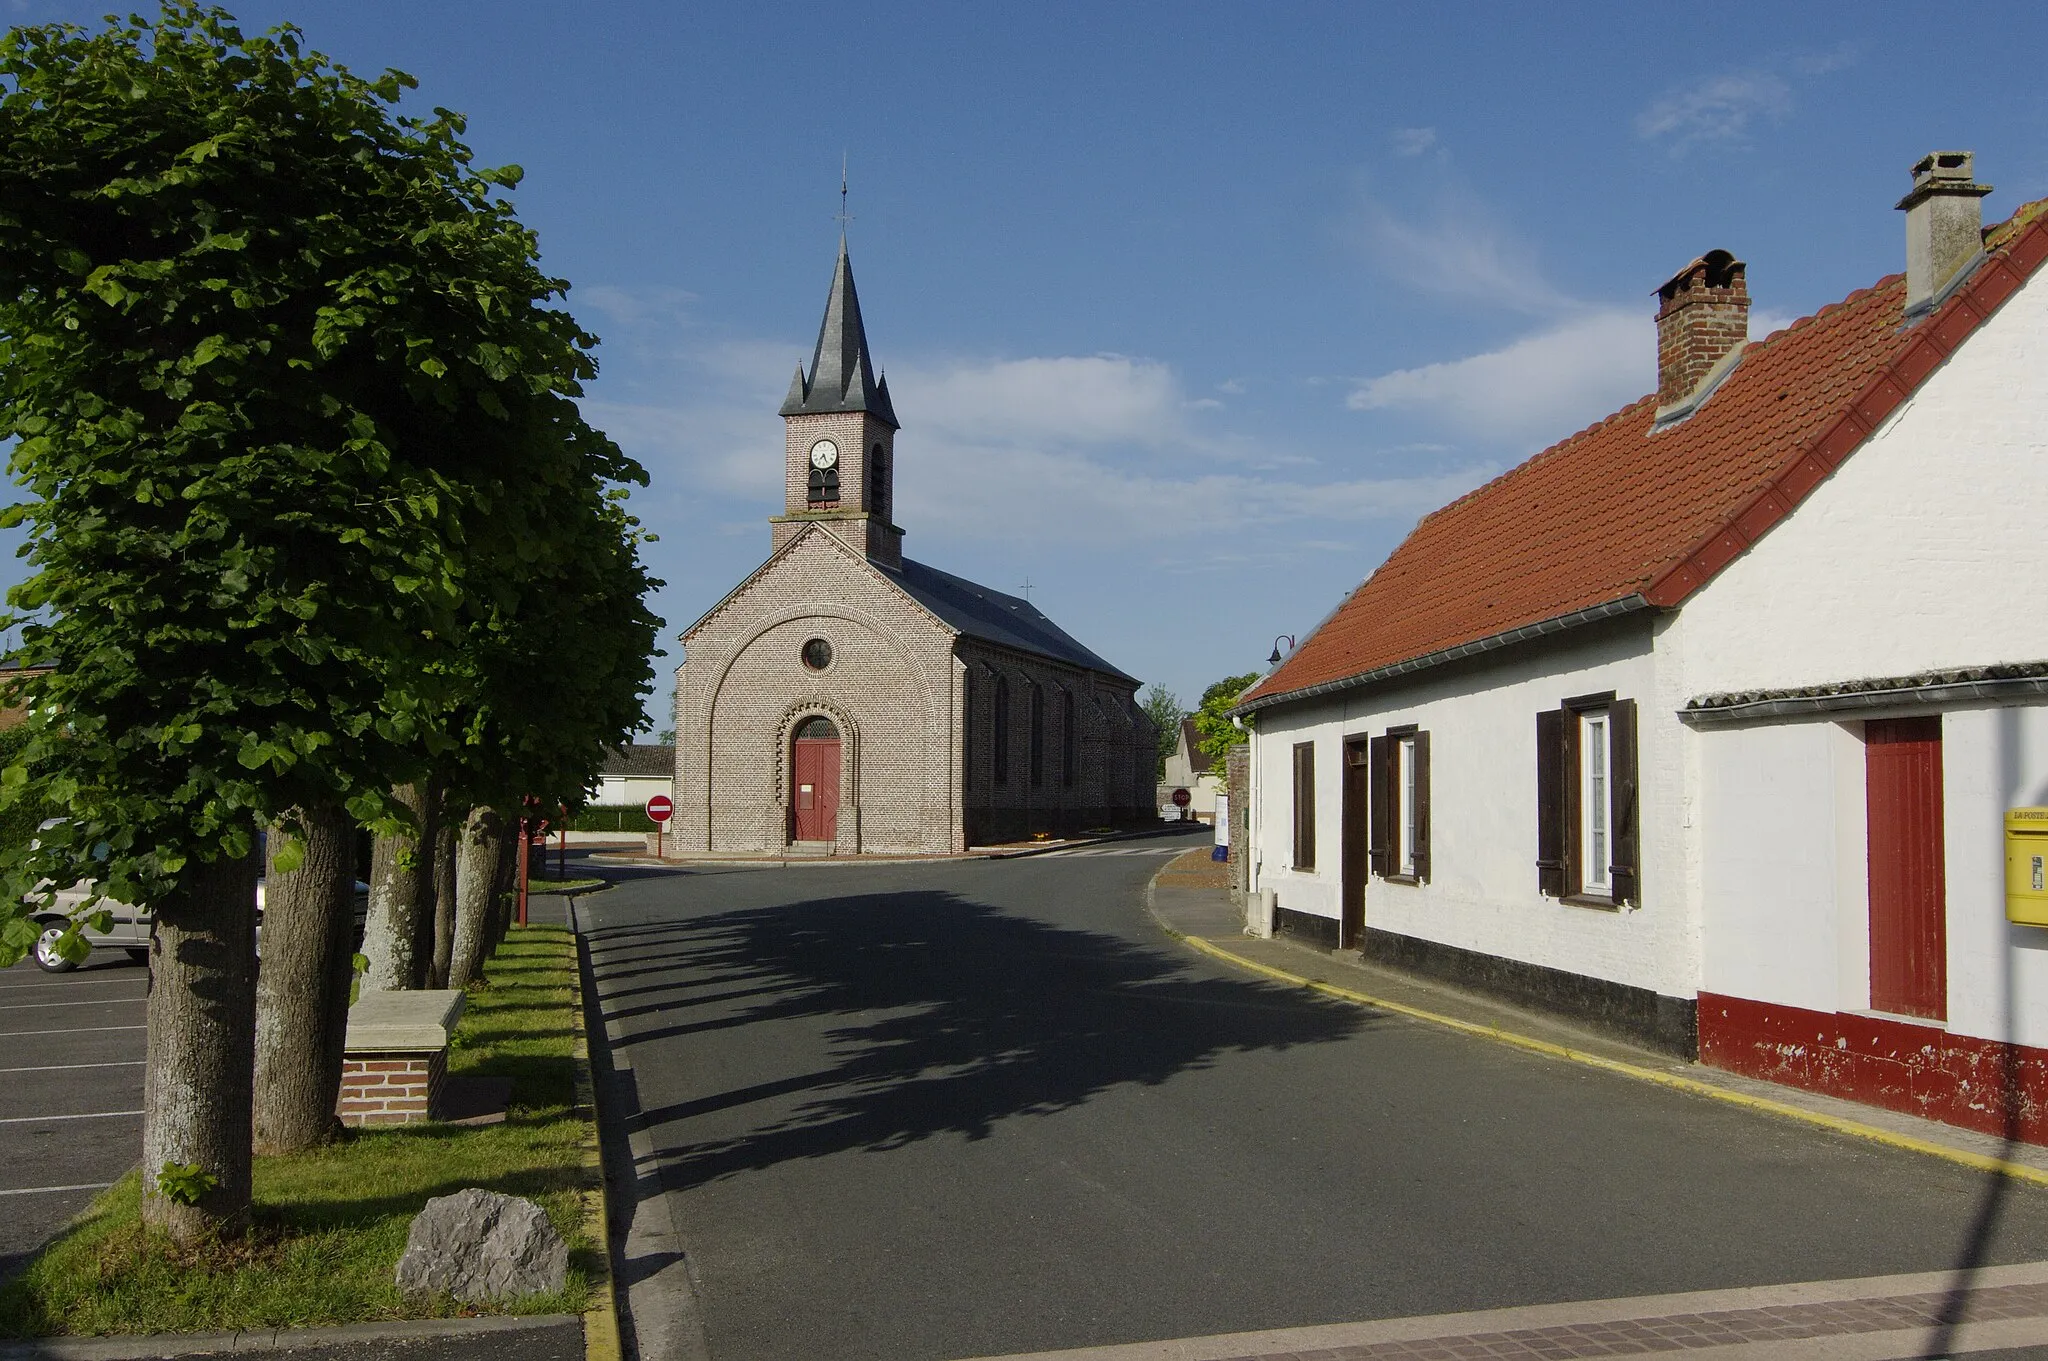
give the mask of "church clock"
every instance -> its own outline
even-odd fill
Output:
[[[834,442],[828,439],[823,439],[814,444],[810,451],[810,461],[813,468],[823,471],[835,468],[838,462],[839,452]]]

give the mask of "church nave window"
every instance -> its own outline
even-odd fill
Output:
[[[1008,774],[1010,729],[1009,720],[1010,695],[1006,677],[999,674],[995,682],[992,730],[992,761],[994,781],[998,784],[1006,783]]]
[[[1077,775],[1077,743],[1073,693],[1063,687],[1060,691],[1062,728],[1061,737],[1061,782],[1064,787],[1074,787]]]
[[[1043,782],[1044,758],[1044,693],[1041,687],[1034,682],[1029,686],[1029,782],[1032,787],[1039,787]]]
[[[802,646],[800,653],[803,664],[810,670],[821,671],[827,668],[833,660],[833,649],[827,640],[815,637],[806,641]]]

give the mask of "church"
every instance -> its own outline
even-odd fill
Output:
[[[885,380],[875,374],[843,237],[824,317],[808,372],[800,363],[780,412],[785,422],[785,507],[771,522],[768,559],[683,634],[684,660],[677,670],[674,841],[678,853],[945,854],[983,845],[1152,821],[1156,745],[1151,723],[1135,701],[1137,682],[1067,634],[1030,603],[902,556],[903,529],[893,523],[897,420]]]

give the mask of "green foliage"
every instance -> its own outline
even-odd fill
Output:
[[[1175,694],[1154,683],[1140,698],[1140,706],[1154,724],[1157,749],[1155,781],[1163,779],[1166,761],[1172,756],[1178,746],[1181,724],[1188,715]]]
[[[392,108],[413,79],[395,71],[367,80],[305,48],[296,28],[247,38],[223,11],[166,0],[160,18],[15,29],[0,44],[0,435],[17,439],[9,466],[29,497],[0,520],[26,529],[33,576],[8,594],[25,640],[16,660],[54,668],[29,683],[25,744],[0,776],[0,810],[43,799],[69,813],[37,854],[7,848],[3,916],[28,882],[79,878],[96,843],[111,849],[94,874],[116,899],[160,902],[189,861],[247,854],[256,827],[325,801],[388,829],[406,820],[389,789],[434,770],[511,764],[511,777],[541,788],[594,765],[637,722],[655,626],[621,485],[646,476],[576,410],[595,340],[553,303],[568,287],[539,270],[537,241],[495,192],[518,183],[518,168],[475,169],[458,114],[400,117]]]
[[[24,770],[19,795],[0,809],[0,849],[25,848],[35,837],[39,824],[56,814],[46,796],[28,780],[28,772]],[[18,766],[31,734],[25,727],[18,725],[0,731],[0,769]]]
[[[647,815],[643,805],[596,805],[572,814],[568,824],[569,830],[644,833],[653,833],[658,827]]]
[[[1230,746],[1246,740],[1243,730],[1233,724],[1230,711],[1240,696],[1261,678],[1257,672],[1223,678],[1204,690],[1194,721],[1200,743],[1203,770],[1223,774],[1225,757]]]
[[[182,1164],[167,1161],[155,1178],[157,1191],[175,1203],[188,1206],[195,1205],[207,1194],[218,1186],[218,1179],[198,1164]]]

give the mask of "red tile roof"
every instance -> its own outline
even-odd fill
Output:
[[[1424,518],[1389,558],[1284,663],[1239,702],[1250,709],[1353,684],[1589,611],[1676,606],[1791,510],[2048,258],[2048,200],[2040,200],[1986,234],[1987,261],[1931,317],[1902,330],[1904,276],[1894,275],[1749,347],[1722,385],[1691,417],[1652,434],[1655,396],[1647,396]]]

